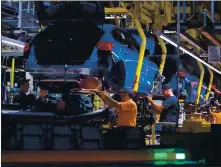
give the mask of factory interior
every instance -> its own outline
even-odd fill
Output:
[[[221,167],[221,1],[128,1],[121,1],[1,1],[1,155],[1,166],[6,167],[31,166],[58,167],[64,166],[79,167],[115,167],[196,166]]]

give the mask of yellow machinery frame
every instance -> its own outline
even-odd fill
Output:
[[[158,40],[162,49],[161,62],[159,68],[159,73],[162,74],[163,74],[163,72],[166,60],[167,53],[167,49],[165,44],[163,40],[164,39],[162,39],[158,37],[157,38]]]
[[[209,68],[207,68],[209,72],[210,76],[209,83],[207,90],[207,95],[206,93],[205,99],[208,100],[210,95],[213,81],[214,75],[211,69]]]
[[[200,80],[198,86],[197,94],[196,99],[196,104],[200,103],[199,102],[202,88],[204,76],[205,70],[204,72],[204,68],[201,62],[197,61],[198,65],[200,69]],[[209,67],[208,69],[210,76],[209,82],[207,90],[207,93],[205,97],[205,100],[208,100],[210,93],[213,81],[213,73],[211,69]],[[197,39],[197,31],[193,30],[195,29],[191,29],[187,32],[195,39]]]
[[[198,65],[200,69],[200,80],[198,86],[197,94],[196,99],[196,104],[199,104],[200,97],[203,83],[204,75],[204,68],[201,62],[197,61]]]
[[[161,3],[155,2],[150,3],[148,2],[124,2],[120,4],[124,7],[122,8],[105,8],[105,13],[108,14],[128,14],[132,16],[133,25],[135,25],[142,40],[141,47],[139,54],[138,62],[134,82],[133,92],[137,92],[139,85],[140,74],[141,72],[144,55],[146,44],[146,37],[141,26],[141,22],[146,25],[150,24],[148,23],[153,23],[153,19],[155,19],[155,22],[153,26],[154,30],[154,32],[156,32],[169,23],[175,22],[174,21],[171,15],[172,3],[168,2],[159,2]],[[164,69],[166,58],[167,53],[167,49],[165,44],[163,40],[159,37],[158,40],[162,49],[162,53],[160,66],[159,69],[159,73],[162,74]],[[161,7],[166,11],[164,15],[159,15],[160,7]],[[154,10],[154,14],[150,12]]]

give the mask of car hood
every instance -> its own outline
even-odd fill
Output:
[[[93,21],[98,23],[99,24],[103,23],[104,19],[105,19],[104,8],[102,2],[97,2],[99,1],[93,2],[73,1],[39,1],[35,2],[35,8],[39,21],[41,25],[47,25],[59,23],[64,22],[79,22],[77,21],[84,22],[89,22]]]

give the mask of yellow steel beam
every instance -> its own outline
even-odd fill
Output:
[[[15,58],[12,58],[11,66],[10,79],[10,87],[13,88],[14,86],[14,74],[15,62]]]
[[[187,6],[189,7],[186,7],[186,11],[184,11],[188,14],[191,14],[191,7]],[[174,13],[177,13],[178,8],[176,7],[174,7]],[[183,11],[183,7],[180,7],[180,13],[185,13]]]
[[[205,99],[208,100],[210,95],[213,81],[214,76],[212,71],[209,67],[208,69],[210,76],[209,83],[206,96]]]
[[[108,15],[114,14],[112,15],[117,14],[128,14],[129,12],[127,9],[123,8],[105,8],[105,14],[110,14]]]
[[[197,94],[196,99],[196,104],[200,104],[199,103],[201,92],[202,87],[203,83],[204,75],[204,68],[201,62],[197,61],[198,65],[200,69],[200,80],[198,86]]]

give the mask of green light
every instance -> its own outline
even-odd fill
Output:
[[[162,160],[167,159],[167,153],[154,153],[154,159],[157,160]]]
[[[166,161],[158,161],[154,162],[154,165],[165,165],[170,164]]]
[[[186,158],[185,153],[176,153],[176,159],[179,160],[184,160]]]

